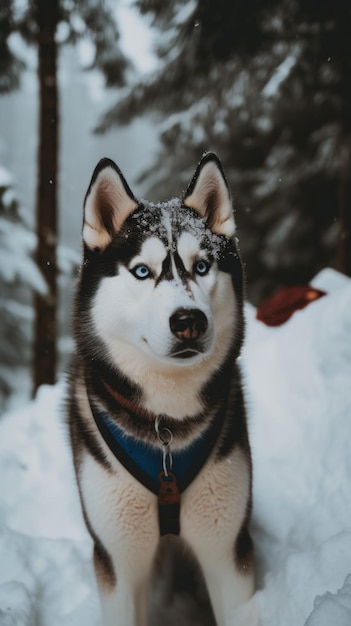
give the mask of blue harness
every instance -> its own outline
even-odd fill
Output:
[[[156,495],[160,492],[160,474],[163,468],[163,455],[162,446],[157,447],[144,442],[126,434],[109,416],[106,412],[100,410],[90,402],[91,409],[98,428],[103,438],[116,457],[122,464],[135,478]],[[216,415],[206,432],[183,450],[172,452],[172,472],[176,477],[179,493],[183,492],[192,482],[206,462],[216,443],[223,420],[220,415]]]

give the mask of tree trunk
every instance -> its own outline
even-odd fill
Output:
[[[34,393],[41,384],[51,384],[55,383],[56,367],[56,318],[57,296],[57,268],[56,255],[57,233],[57,187],[58,165],[58,104],[57,81],[57,49],[55,37],[58,15],[58,0],[36,0],[38,35],[38,74],[40,99],[39,112],[38,181],[36,210],[37,240],[36,261],[47,283],[48,291],[46,296],[35,294],[35,314],[33,378]]]

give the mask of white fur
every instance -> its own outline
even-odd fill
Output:
[[[129,267],[132,268],[139,264],[146,264],[154,271],[156,275],[160,275],[162,268],[162,264],[166,256],[167,252],[164,245],[158,237],[154,236],[147,239],[144,243],[140,254],[135,257]]]
[[[245,511],[249,486],[249,470],[246,457],[238,447],[225,459],[219,463],[211,459],[184,494],[182,500],[181,523],[182,535],[191,547],[198,559],[206,581],[215,615],[219,625],[233,625],[233,613],[238,606],[249,600],[253,591],[253,582],[251,577],[242,576],[233,566],[233,537],[238,534]]]
[[[181,233],[178,243],[178,252],[183,261],[186,270],[190,272],[193,265],[195,261],[206,257],[205,251],[200,249],[198,240],[192,234],[188,232]]]
[[[120,623],[124,626],[146,626],[146,613],[148,586],[152,565],[158,542],[158,526],[156,498],[131,476],[114,458],[110,460],[117,473],[109,475],[90,455],[86,454],[81,465],[80,474],[80,485],[87,514],[96,534],[103,539],[104,546],[110,555],[117,578],[116,588],[111,592],[107,592],[100,584],[100,591],[103,597],[102,606],[106,625],[115,626]],[[118,616],[123,617],[123,622],[118,622]],[[110,458],[111,453],[105,451]]]

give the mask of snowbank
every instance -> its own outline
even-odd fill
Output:
[[[2,479],[2,487],[0,495],[0,626],[82,626],[96,626],[100,623],[99,608],[91,559],[91,542],[84,525],[80,509],[72,462],[67,443],[67,436],[61,409],[63,392],[63,384],[52,388],[42,386],[35,401],[26,406],[3,417],[0,423],[0,471]]]
[[[351,281],[331,270],[325,270],[314,281],[314,286],[328,291],[327,295],[296,314],[280,328],[269,328],[256,321],[254,308],[247,307],[248,335],[243,361],[250,413],[250,428],[254,467],[254,499],[253,532],[256,546],[258,590],[255,596],[260,612],[262,626],[351,626],[351,502],[350,493],[351,457],[349,433],[351,362]],[[0,422],[0,470],[2,478],[0,503],[0,626],[97,626],[101,620],[91,561],[91,542],[83,524],[60,404],[64,385],[53,388],[42,388],[34,402],[3,417]]]
[[[349,432],[349,420],[351,413],[351,281],[331,270],[324,270],[312,284],[324,290],[329,294],[296,314],[280,328],[268,328],[254,320],[254,311],[249,311],[248,338],[245,353],[245,368],[251,419],[250,430],[254,467],[254,505],[253,526],[259,566],[258,578],[263,590],[257,593],[263,626],[302,626],[313,609],[313,598],[328,591],[335,593],[343,586],[347,575],[351,573],[351,501],[350,494],[351,454]],[[337,622],[339,613],[335,609],[335,616],[327,624],[343,626],[344,622]],[[323,612],[322,605],[314,611]],[[318,626],[324,625],[319,617]]]

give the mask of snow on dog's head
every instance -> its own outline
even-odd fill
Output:
[[[90,300],[89,304],[90,326],[104,344],[107,352],[115,364],[123,369],[126,359],[130,360],[133,352],[147,367],[157,363],[171,367],[193,367],[211,357],[213,368],[218,367],[235,343],[239,346],[242,334],[241,306],[242,302],[242,270],[234,239],[235,225],[230,193],[220,162],[211,152],[203,157],[184,196],[163,203],[137,202],[117,165],[105,158],[97,166],[85,199],[83,233],[85,260],[81,273],[90,274]]]

